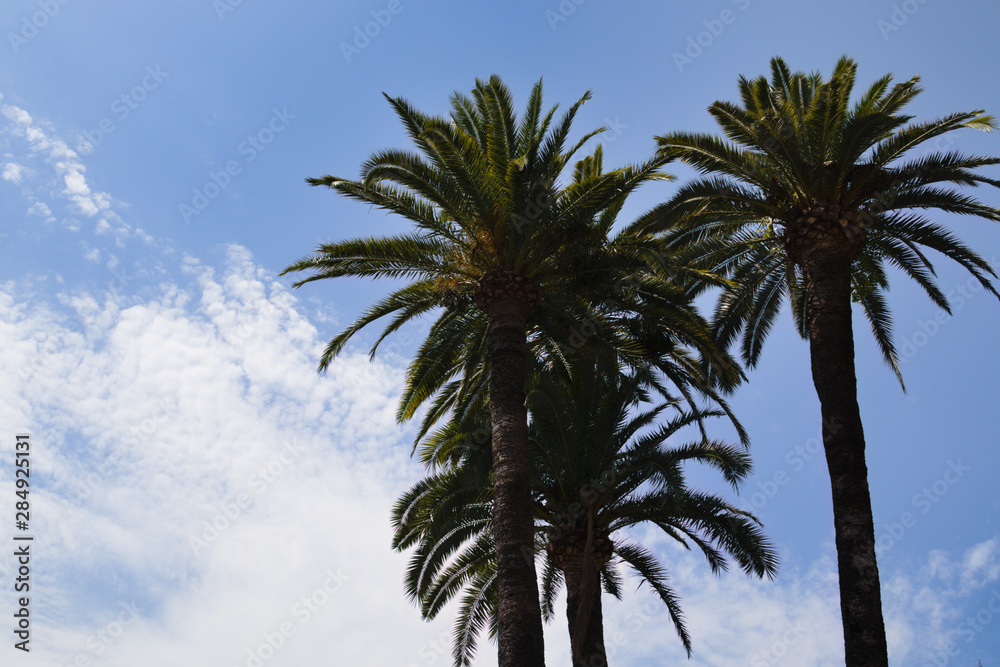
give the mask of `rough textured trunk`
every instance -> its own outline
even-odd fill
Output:
[[[857,396],[851,308],[851,254],[849,244],[826,239],[801,250],[799,256],[805,275],[812,375],[821,405],[824,447],[831,479],[846,660],[846,667],[888,667],[887,650],[876,559],[873,517],[865,458],[865,442]]]
[[[572,667],[607,667],[607,661],[603,633],[600,575],[591,558],[590,563],[584,564],[585,559],[582,554],[565,564],[563,571],[567,589],[567,617],[572,649]],[[580,611],[588,615],[584,629],[578,627]],[[587,596],[587,602],[582,598]]]
[[[601,569],[613,556],[615,546],[606,530],[595,529],[593,507],[580,495],[586,518],[577,515],[571,524],[560,529],[554,528],[549,531],[547,549],[551,561],[564,575],[567,592],[567,617],[571,643],[573,667],[606,667],[607,661],[603,636],[603,622],[601,596]]]
[[[534,560],[533,511],[530,491],[527,413],[525,405],[526,361],[526,304],[515,299],[503,298],[489,304],[490,326],[490,402],[493,434],[492,438],[494,481],[493,524],[497,555],[499,599],[498,614],[498,651],[500,667],[540,667],[544,665],[543,633]]]

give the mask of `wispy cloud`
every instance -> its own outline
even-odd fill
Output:
[[[53,179],[60,185],[48,192],[51,201],[40,204],[49,208],[56,206],[56,200],[61,199],[68,203],[68,213],[81,215],[95,220],[94,228],[97,233],[113,232],[119,244],[138,232],[115,211],[120,205],[109,193],[93,190],[86,179],[86,166],[78,153],[59,137],[57,132],[45,122],[34,119],[28,111],[15,105],[0,105],[0,115],[8,121],[0,129],[0,133],[24,142],[24,150],[4,164],[0,176],[5,180],[28,187],[27,175],[33,175],[38,182],[31,184],[32,197],[40,197]],[[55,178],[48,178],[47,173]]]
[[[395,396],[402,382],[398,365],[378,363],[373,381],[357,382],[355,377],[373,378],[366,355],[349,353],[321,377],[314,369],[323,342],[299,312],[288,290],[254,266],[245,250],[233,247],[224,272],[194,266],[189,286],[165,285],[159,298],[125,308],[82,292],[64,295],[64,307],[20,302],[9,285],[0,292],[0,365],[27,378],[0,388],[0,420],[33,432],[38,485],[35,497],[39,550],[50,554],[49,573],[33,597],[48,639],[39,651],[66,665],[78,654],[98,658],[84,639],[115,618],[123,601],[143,611],[118,641],[102,650],[102,664],[151,664],[150,655],[167,656],[162,664],[231,664],[284,617],[299,625],[295,602],[321,588],[328,570],[346,577],[329,603],[299,636],[328,636],[330,627],[352,628],[349,635],[377,640],[373,619],[385,613],[413,631],[414,645],[420,644],[423,628],[389,580],[400,577],[399,558],[388,551],[390,498],[413,473],[405,435],[394,422]],[[298,654],[307,665],[331,651],[327,641],[289,639],[281,663],[293,665]],[[204,548],[192,548],[194,539],[208,543]]]
[[[16,163],[6,163],[2,165],[3,169],[0,175],[4,180],[16,183],[20,183],[22,179],[22,175],[23,167]]]
[[[320,664],[335,652],[345,664],[446,665],[449,651],[440,642],[455,613],[446,609],[438,623],[425,625],[400,593],[405,556],[391,553],[388,514],[393,499],[420,473],[409,457],[409,433],[394,423],[395,401],[402,383],[402,363],[385,358],[372,365],[361,351],[345,354],[321,377],[314,366],[324,343],[293,294],[257,264],[243,247],[231,246],[224,267],[216,270],[188,257],[184,278],[163,283],[158,296],[127,306],[83,292],[66,292],[57,304],[25,303],[10,284],[0,287],[0,366],[25,379],[0,386],[0,422],[34,434],[38,550],[47,553],[47,567],[34,592],[39,656],[56,664],[72,664],[80,655],[101,665],[246,665],[265,653],[268,665]],[[640,536],[665,556],[696,645],[693,665],[835,665],[842,659],[833,547],[818,563],[784,569],[776,582],[751,581],[736,571],[717,578],[694,556],[652,533]],[[935,551],[919,571],[888,576],[885,595],[891,648],[898,660],[910,659],[955,637],[963,607],[998,578],[1000,551],[994,538],[957,555]],[[606,605],[606,639],[619,664],[648,664],[685,656],[662,607],[644,587]],[[548,631],[550,660],[560,661],[569,654],[562,615]],[[479,665],[496,664],[492,646],[484,638]],[[392,627],[393,642],[384,641],[385,627]]]

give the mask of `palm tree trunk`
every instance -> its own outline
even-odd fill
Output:
[[[841,244],[819,243],[801,253],[805,278],[812,375],[821,406],[824,448],[831,480],[846,661],[846,667],[887,667],[888,659],[875,550],[874,524],[865,459],[865,441],[858,402],[851,306],[851,256]]]
[[[607,660],[603,634],[603,621],[601,599],[600,572],[594,568],[592,558],[588,568],[584,562],[585,558],[582,554],[567,563],[563,570],[567,589],[567,617],[571,642],[573,667],[607,667]],[[581,612],[587,615],[582,633],[578,625]]]
[[[525,402],[526,367],[526,304],[515,299],[498,299],[490,307],[490,396],[494,482],[493,525],[497,556],[498,578],[498,654],[500,667],[544,667],[543,632],[534,560],[534,533],[529,471],[529,440]]]

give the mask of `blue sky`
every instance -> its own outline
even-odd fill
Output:
[[[13,436],[32,433],[32,652],[14,651],[9,629],[0,653],[4,665],[310,665],[315,664],[446,665],[453,609],[428,625],[401,595],[405,556],[390,552],[390,503],[421,474],[408,455],[412,429],[393,423],[402,372],[426,330],[416,325],[370,364],[363,345],[349,349],[324,377],[314,372],[322,346],[389,285],[347,281],[292,290],[279,271],[326,240],[399,232],[407,223],[304,184],[309,176],[354,176],[371,151],[408,144],[382,93],[405,97],[427,113],[446,113],[448,95],[494,73],[502,75],[522,107],[531,83],[543,77],[546,103],[566,106],[593,90],[575,125],[578,134],[608,124],[604,141],[608,166],[644,160],[655,149],[654,136],[677,130],[715,131],[705,108],[717,99],[735,99],[737,77],[762,75],[777,54],[794,68],[827,73],[845,52],[858,60],[860,87],[891,71],[899,81],[920,74],[925,91],[909,108],[919,120],[979,108],[999,115],[997,9],[990,4],[925,0],[828,3],[745,0],[658,4],[557,0],[521,4],[393,1],[348,3],[185,0],[159,4],[62,0],[8,0],[0,8],[0,492],[13,514]],[[955,267],[941,262],[938,284],[955,295],[953,317],[946,318],[914,285],[896,278],[890,293],[908,393],[902,393],[859,319],[857,361],[892,664],[988,666],[1000,659],[1000,458],[995,425],[1000,307]],[[752,582],[736,571],[719,578],[678,546],[646,534],[667,563],[689,619],[696,665],[842,665],[828,474],[815,447],[819,421],[806,350],[786,315],[732,405],[751,433],[756,472],[737,500],[758,513],[782,555],[776,582]],[[633,585],[623,603],[607,603],[606,634],[617,665],[644,665],[683,660],[683,651],[661,608]],[[939,217],[998,267],[1000,229],[988,222]],[[1000,135],[968,131],[939,148],[1000,155]],[[623,213],[626,220],[670,196],[676,183],[641,189]],[[546,634],[549,664],[566,664],[569,644],[561,616]],[[0,557],[0,608],[12,618],[14,559]],[[713,475],[692,469],[693,482],[722,490]],[[485,642],[477,665],[495,665],[494,648]],[[1000,192],[979,191],[982,200],[1000,207]],[[14,528],[6,521],[0,536],[9,546]],[[692,172],[674,164],[668,170],[685,180]]]

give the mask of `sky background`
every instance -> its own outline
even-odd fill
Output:
[[[654,136],[674,131],[716,131],[706,107],[717,99],[735,100],[737,77],[763,75],[776,54],[797,70],[830,72],[842,53],[857,59],[859,89],[891,71],[899,82],[920,74],[925,91],[908,108],[919,120],[977,108],[1000,114],[998,5],[968,0],[801,2],[744,0],[662,4],[573,0],[515,3],[182,0],[160,3],[7,0],[0,7],[0,503],[10,520],[0,522],[1,665],[221,667],[344,665],[427,667],[449,664],[454,605],[426,624],[401,592],[406,555],[390,551],[389,507],[422,473],[408,453],[414,429],[393,422],[403,371],[427,327],[418,324],[397,337],[369,364],[365,334],[320,377],[315,370],[322,346],[391,285],[347,280],[295,289],[277,273],[324,241],[400,232],[407,223],[305,184],[306,176],[353,176],[376,149],[410,146],[381,93],[402,96],[427,113],[446,114],[448,95],[496,72],[505,79],[522,109],[532,82],[543,76],[546,103],[567,107],[589,89],[595,94],[578,115],[575,136],[602,125],[608,167],[645,160],[655,148]],[[954,318],[946,318],[913,284],[896,276],[890,295],[908,392],[904,394],[857,319],[857,365],[892,665],[1000,665],[1000,456],[996,426],[1000,307],[955,266],[939,263],[939,285],[954,296]],[[651,533],[638,533],[664,558],[687,616],[695,651],[689,663],[661,605],[633,580],[623,603],[605,602],[605,636],[614,665],[819,666],[843,664],[829,480],[817,443],[819,416],[806,350],[786,313],[732,404],[751,434],[756,473],[735,501],[756,512],[782,554],[775,582],[750,581],[738,570],[715,578],[703,560]],[[13,649],[14,440],[31,433],[31,654]],[[1000,229],[988,222],[937,216],[997,267]],[[934,148],[998,155],[1000,135],[966,130]],[[677,184],[661,183],[639,191],[623,213],[624,222],[672,195]],[[549,665],[569,664],[563,613],[545,633]],[[715,475],[691,469],[692,484],[725,491]],[[495,648],[484,638],[476,665],[496,665]],[[983,201],[1000,207],[1000,192],[977,191]],[[683,181],[692,171],[669,166]]]

